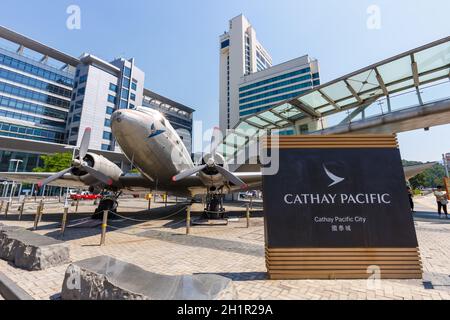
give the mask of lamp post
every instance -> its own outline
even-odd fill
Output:
[[[23,162],[23,160],[17,159],[11,159],[10,162],[16,162],[15,172],[19,171],[18,170],[18,168],[19,164]],[[11,190],[10,195],[9,201],[11,204],[12,200],[12,197],[15,190],[14,191],[15,187],[15,181],[13,181]]]

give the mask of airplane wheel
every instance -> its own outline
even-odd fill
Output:
[[[102,199],[99,204],[95,211],[95,214],[91,217],[94,219],[103,219],[103,213],[105,210],[109,210],[111,212],[116,213],[118,205],[117,201],[113,199],[108,198],[106,199]],[[112,219],[116,218],[116,216],[110,213],[109,218]]]

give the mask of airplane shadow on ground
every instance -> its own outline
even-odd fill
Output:
[[[150,210],[145,210],[128,212],[119,210],[119,216],[110,215],[108,221],[108,231],[113,231],[117,230],[126,233],[128,229],[139,225],[143,233],[147,230],[165,228],[174,229],[185,228],[186,212],[186,204],[180,204],[170,205],[165,207],[154,208]],[[75,213],[69,212],[68,219],[64,236],[61,233],[61,224],[63,213],[58,213],[44,214],[41,221],[47,224],[39,224],[37,230],[50,230],[45,235],[58,240],[69,241],[98,235],[100,238],[101,230],[101,222],[99,219],[95,225],[90,218],[93,212],[81,212]],[[9,213],[6,220],[4,216],[0,216],[0,222],[5,221],[19,221],[19,214],[14,211]],[[245,211],[234,210],[232,208],[227,213],[227,217],[234,218],[238,217],[241,218],[245,217]],[[35,213],[24,213],[22,217],[21,221],[34,222],[35,218]],[[196,210],[191,211],[191,220],[199,219],[202,215],[202,211]],[[71,227],[71,225],[82,219],[89,220],[88,225],[83,226]],[[251,217],[262,217],[262,211],[256,211],[258,206],[254,206],[254,211],[251,212]],[[165,220],[170,219],[171,220],[161,225],[156,222],[163,219]],[[204,226],[198,227],[191,226],[191,228],[205,228]],[[31,226],[28,230],[34,230]]]

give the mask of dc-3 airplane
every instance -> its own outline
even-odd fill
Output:
[[[91,129],[87,128],[84,133],[80,146],[78,155],[72,160],[71,167],[57,173],[11,172],[0,172],[0,178],[22,182],[36,184],[40,187],[47,185],[66,187],[88,187],[91,192],[111,191],[110,196],[102,198],[95,213],[108,209],[114,211],[117,207],[117,199],[123,192],[130,193],[149,192],[149,190],[158,190],[182,197],[192,198],[197,195],[206,195],[206,211],[219,212],[223,210],[223,194],[240,190],[260,188],[261,180],[261,172],[233,172],[229,171],[222,155],[216,152],[216,148],[219,142],[213,134],[210,152],[204,156],[201,164],[195,165],[181,139],[167,119],[158,111],[143,107],[138,107],[134,109],[122,109],[114,112],[111,118],[113,134],[123,153],[139,171],[140,175],[124,175],[122,171],[118,166],[102,156],[88,151]]]
[[[39,186],[50,185],[65,187],[88,187],[91,192],[109,191],[110,196],[102,198],[93,217],[100,217],[103,210],[115,210],[117,206],[117,199],[123,192],[128,193],[149,192],[149,190],[158,190],[184,197],[192,198],[198,195],[206,195],[206,211],[213,212],[219,212],[223,210],[223,198],[224,194],[247,189],[253,190],[261,188],[262,176],[261,172],[230,172],[223,156],[215,151],[219,142],[213,133],[210,152],[203,157],[202,163],[195,165],[182,141],[167,119],[158,111],[143,107],[138,107],[134,109],[122,109],[114,112],[111,119],[113,134],[124,154],[139,171],[139,175],[125,175],[119,167],[102,156],[88,151],[91,129],[86,129],[81,142],[78,155],[72,160],[71,167],[57,173],[11,172],[0,172],[0,178],[22,182],[38,184]],[[405,175],[407,179],[433,165],[434,163],[415,166],[405,167]]]

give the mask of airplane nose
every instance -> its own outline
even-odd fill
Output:
[[[116,111],[112,114],[111,119],[112,122],[116,122],[120,123],[122,120],[122,111]]]

